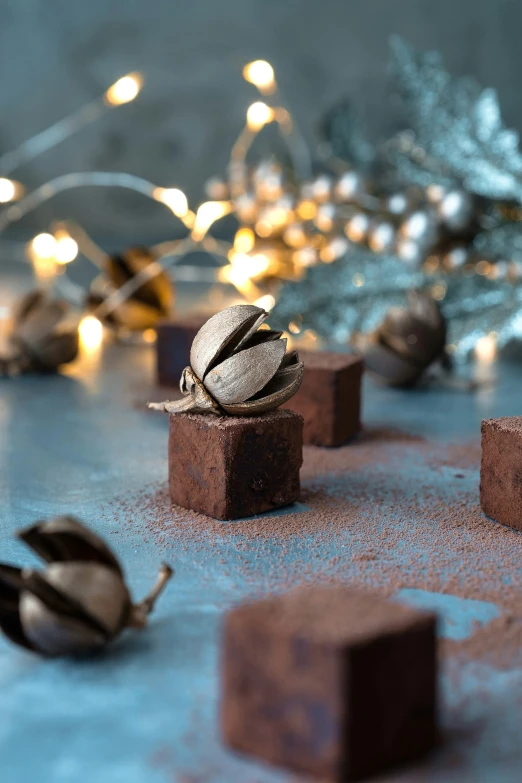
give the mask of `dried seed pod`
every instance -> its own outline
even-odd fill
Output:
[[[295,350],[286,354],[286,339],[282,338],[282,332],[259,328],[269,314],[255,305],[238,305],[226,309],[216,314],[205,323],[194,339],[190,354],[190,366],[183,371],[180,386],[185,398],[181,400],[150,403],[148,407],[170,413],[187,412],[208,412],[233,415],[255,415],[275,409],[288,400],[299,388],[303,375],[303,366]]]
[[[37,524],[19,532],[18,537],[49,564],[43,572],[0,564],[0,627],[7,637],[17,644],[46,656],[73,655],[93,652],[102,648],[127,627],[144,627],[156,601],[172,574],[170,567],[162,564],[157,582],[147,597],[137,605],[133,605],[118,560],[103,541],[74,518],[66,516]]]
[[[72,315],[68,304],[62,300],[53,299],[44,291],[34,291],[22,297],[15,306],[13,313],[13,327],[8,339],[7,351],[0,359],[0,370],[7,374],[17,374],[21,372],[55,372],[59,366],[73,361],[77,357],[79,346],[78,319]]]
[[[390,309],[383,322],[374,333],[363,341],[362,347],[366,368],[385,383],[392,386],[410,386],[417,382],[429,366],[439,359],[445,363],[446,323],[438,304],[430,295],[418,290],[413,290],[408,293],[408,307]]]
[[[89,309],[100,308],[98,316],[109,325],[126,328],[132,331],[141,331],[155,326],[159,320],[170,315],[174,300],[174,291],[173,286],[167,274],[162,272],[150,278],[144,278],[142,284],[129,296],[117,304],[115,308],[104,314],[103,307],[104,301],[156,261],[155,257],[148,249],[137,247],[129,249],[122,254],[108,257],[104,273],[96,278],[92,283],[87,302]]]

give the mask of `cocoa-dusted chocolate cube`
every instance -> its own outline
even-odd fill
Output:
[[[299,356],[304,365],[304,376],[300,388],[284,407],[303,415],[304,421],[304,443],[319,446],[339,446],[354,437],[361,428],[361,382],[363,370],[363,362],[361,358],[353,355],[330,352],[299,352]]]
[[[161,321],[156,328],[157,335],[156,344],[156,367],[158,384],[164,386],[179,386],[182,371],[190,364],[190,349],[195,336],[207,319],[200,316],[174,321]]]
[[[315,587],[301,588],[280,596],[240,606],[226,614],[222,635],[221,692],[221,728],[225,742],[233,748],[297,772],[337,781],[356,781],[421,756],[432,748],[437,739],[437,672],[435,616],[368,593],[359,593],[346,587]]]
[[[169,478],[170,498],[177,504],[222,520],[227,520],[250,516],[290,504],[298,500],[300,492],[299,470],[302,464],[302,440],[303,418],[292,412],[279,409],[259,416],[239,417],[184,413],[170,416],[169,453]]]
[[[491,419],[482,421],[481,429],[482,437],[482,449],[480,479],[480,501],[482,509],[488,517],[518,530],[522,530],[522,416]]]

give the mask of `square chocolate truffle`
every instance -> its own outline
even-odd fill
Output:
[[[283,406],[302,415],[304,419],[304,443],[309,445],[326,446],[339,446],[351,439],[358,433],[361,427],[361,382],[363,370],[363,362],[361,358],[353,355],[330,352],[299,352],[299,356],[304,364],[304,377],[298,392]]]
[[[437,738],[437,669],[435,616],[377,596],[343,587],[304,587],[283,595],[236,607],[226,615],[223,627],[221,673],[221,727],[224,740],[230,747],[293,771],[341,782],[362,779],[423,755],[433,747]]]
[[[300,492],[299,470],[302,464],[302,442],[303,418],[293,412],[278,410],[252,417],[217,416],[212,414],[183,413],[170,416],[169,451],[169,479],[170,497],[174,503],[221,520],[228,520],[251,516],[291,504],[298,500]]]
[[[178,387],[183,370],[190,364],[190,349],[195,336],[207,319],[201,316],[195,316],[184,320],[170,321],[161,321],[156,328],[157,335],[156,344],[156,359],[157,381],[160,386],[173,386]]]
[[[482,509],[488,517],[518,530],[522,530],[522,416],[484,420],[481,425],[482,445],[480,480],[480,501]]]

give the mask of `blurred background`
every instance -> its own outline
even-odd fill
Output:
[[[410,365],[428,366],[439,358],[466,360],[481,344],[489,361],[522,337],[522,161],[517,130],[522,127],[519,75],[522,3],[511,0],[369,0],[276,0],[233,0],[166,3],[162,0],[92,0],[84,4],[53,0],[14,0],[0,4],[2,85],[0,92],[0,315],[11,330],[13,301],[33,283],[71,304],[79,317],[87,314],[119,339],[149,331],[149,342],[159,321],[212,312],[239,301],[253,302],[272,311],[271,322],[298,344],[315,348],[330,345],[367,354],[368,341],[406,355]],[[407,307],[407,333],[389,336],[388,310]],[[420,313],[406,303],[412,289],[422,289],[427,298]]]
[[[392,0],[324,0],[320,4],[311,0],[180,0],[170,3],[160,0],[90,0],[84,3],[57,0],[6,0],[0,4],[0,60],[3,77],[0,92],[0,149],[7,150],[100,95],[117,78],[130,71],[142,71],[145,82],[138,100],[113,112],[15,172],[28,188],[66,172],[98,169],[131,172],[161,184],[183,188],[192,205],[203,198],[203,183],[212,175],[223,175],[232,143],[243,125],[246,107],[254,100],[255,90],[240,77],[244,63],[263,57],[274,66],[282,94],[304,136],[312,146],[317,139],[317,124],[322,113],[342,97],[349,96],[363,113],[373,140],[388,136],[397,126],[394,103],[386,73],[389,60],[388,36],[396,32],[420,50],[440,49],[450,73],[475,75],[482,84],[497,87],[506,125],[522,128],[519,76],[522,4],[516,0]],[[170,237],[174,228],[168,214],[154,203],[126,191],[88,189],[58,197],[8,230],[6,237],[27,236],[46,229],[53,218],[75,217],[99,239],[113,244],[156,241]]]

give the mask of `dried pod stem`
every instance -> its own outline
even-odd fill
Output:
[[[159,570],[156,582],[149,593],[140,603],[133,606],[130,613],[128,624],[129,627],[140,628],[146,625],[148,616],[154,609],[155,604],[157,600],[174,574],[174,570],[166,563],[162,563]]]

